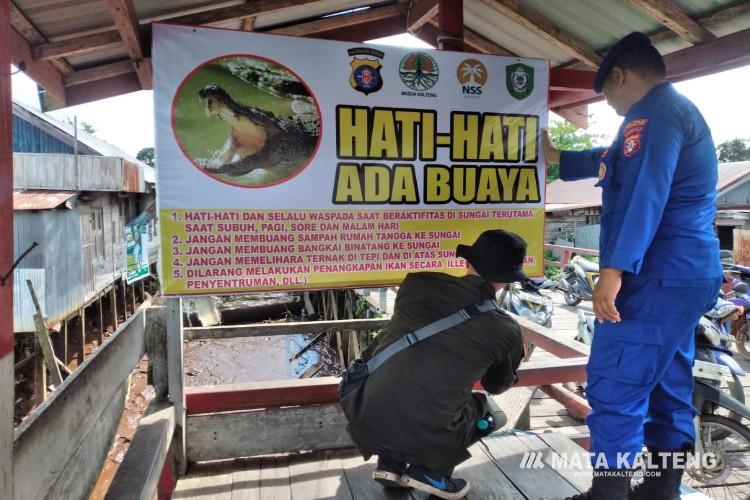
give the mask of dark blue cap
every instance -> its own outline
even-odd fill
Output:
[[[595,79],[594,86],[594,90],[597,94],[602,92],[602,86],[607,76],[613,67],[619,56],[624,49],[635,46],[650,46],[652,41],[644,34],[640,32],[633,32],[618,41],[609,51],[599,67]]]

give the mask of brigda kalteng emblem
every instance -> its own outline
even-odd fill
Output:
[[[623,146],[623,153],[625,157],[631,157],[640,149],[642,134],[648,121],[647,119],[638,119],[628,122],[625,126],[623,132],[624,139]]]
[[[384,56],[384,52],[370,48],[353,48],[348,50],[348,55],[354,57],[351,63],[352,70],[349,80],[350,84],[354,89],[367,95],[370,93],[376,92],[382,88],[383,82],[380,70],[382,66],[380,61]],[[369,56],[366,58],[360,58],[355,56]]]
[[[534,86],[534,68],[521,63],[506,66],[506,85],[509,92],[513,97],[519,100],[525,99],[533,92]]]

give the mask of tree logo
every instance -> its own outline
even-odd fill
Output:
[[[534,86],[534,68],[521,63],[506,66],[506,85],[509,92],[513,97],[519,100],[525,99],[533,92]]]
[[[460,63],[457,69],[457,78],[462,87],[462,91],[465,96],[478,96],[482,94],[483,87],[486,83],[488,78],[487,70],[485,66],[482,62],[475,59],[466,59]]]
[[[413,90],[418,92],[422,92],[430,89],[437,83],[439,76],[439,70],[438,65],[434,58],[425,52],[415,52],[407,55],[401,60],[399,67],[399,75],[404,85]]]

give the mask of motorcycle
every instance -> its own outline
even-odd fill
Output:
[[[546,278],[540,278],[536,279],[530,279],[520,283],[520,288],[517,284],[511,283],[498,299],[500,307],[516,315],[526,318],[547,328],[551,328],[552,322],[552,316],[554,309],[553,300],[549,297],[541,294],[540,290],[546,289],[551,290],[556,288],[556,283]]]
[[[691,487],[701,489],[704,494],[714,498],[736,498],[738,492],[749,479],[742,457],[750,453],[750,429],[742,423],[743,418],[750,419],[750,407],[746,406],[744,393],[741,381],[744,372],[734,359],[729,346],[734,340],[726,329],[729,321],[737,312],[736,305],[720,299],[715,307],[701,318],[695,332],[696,338],[696,354],[693,372],[695,387],[693,393],[693,404],[697,408],[695,453],[699,457],[706,453],[710,460],[696,460],[687,467],[685,483]],[[578,311],[578,334],[575,339],[590,345],[593,339],[595,323],[594,314]]]
[[[567,305],[572,306],[578,305],[582,300],[587,300],[591,302],[594,288],[599,277],[599,265],[588,261],[580,256],[574,256],[568,264],[564,266],[558,280],[558,288],[563,292],[565,301]]]
[[[733,279],[732,294],[726,297],[726,299],[736,305],[744,308],[745,313],[741,316],[733,323],[731,332],[736,342],[737,352],[745,359],[750,360],[750,333],[748,325],[750,324],[750,285],[738,279]]]

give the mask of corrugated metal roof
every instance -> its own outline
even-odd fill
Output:
[[[56,208],[66,202],[71,198],[76,195],[76,192],[66,191],[27,190],[29,191],[17,191],[13,193],[13,208],[15,211],[26,210],[44,210]]]
[[[601,188],[595,187],[597,179],[592,178],[566,182],[559,179],[547,185],[546,196],[546,211],[556,211],[601,205]],[[750,161],[744,162],[719,163],[718,174],[717,190],[720,196],[731,190],[739,183],[750,180]]]

